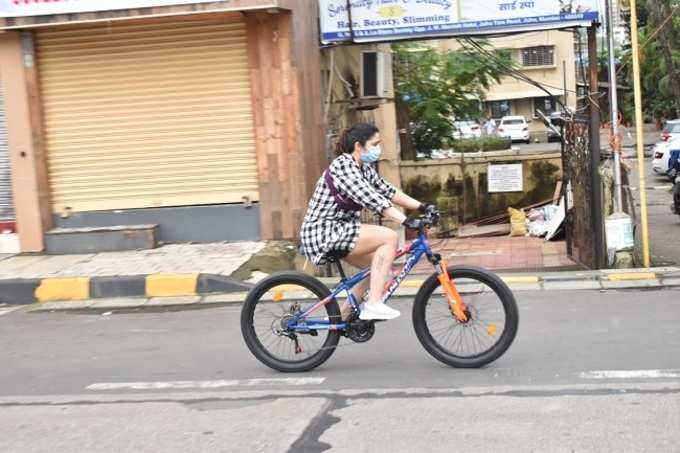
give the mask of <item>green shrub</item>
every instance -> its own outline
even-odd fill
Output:
[[[452,142],[452,149],[456,152],[470,153],[471,152],[505,150],[511,148],[511,140],[507,138],[503,138],[494,136],[485,136],[478,139],[468,139],[456,140]]]
[[[508,138],[504,138],[493,136],[486,136],[481,139],[482,143],[482,149],[485,151],[493,151],[510,149],[512,144],[511,140]]]
[[[468,153],[473,152],[478,152],[481,148],[481,140],[477,139],[462,139],[460,140],[456,140],[452,142],[452,149],[456,152]]]

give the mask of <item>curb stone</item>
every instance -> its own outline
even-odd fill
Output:
[[[194,274],[190,278],[186,273],[174,276],[167,274],[160,281],[167,281],[170,286],[161,288],[163,293],[173,288],[175,276],[181,283],[182,291],[186,292],[186,282],[195,277],[193,294],[181,294],[157,296],[141,290],[140,279],[148,276],[137,276],[120,278],[121,287],[115,285],[116,277],[99,277],[90,279],[90,298],[57,301],[47,299],[39,302],[34,295],[42,283],[41,279],[21,280],[0,280],[0,303],[7,303],[11,305],[34,304],[28,311],[44,311],[78,309],[117,309],[173,306],[210,305],[241,305],[252,285],[219,276]],[[613,290],[651,288],[677,288],[680,284],[680,268],[674,268],[585,271],[573,273],[537,275],[501,275],[513,291],[588,290]],[[425,279],[411,278],[395,293],[395,297],[414,297]],[[461,293],[466,293],[465,284],[460,284]],[[113,292],[114,296],[103,297]],[[135,291],[139,294],[127,294]],[[160,279],[156,276],[156,284]],[[10,301],[11,297],[18,297]]]
[[[196,296],[211,294],[224,294],[249,291],[253,285],[228,277],[210,274],[149,274],[134,276],[85,277],[54,277],[23,279],[0,279],[0,303],[15,305],[82,300],[91,300],[130,297],[150,298],[157,297]]]

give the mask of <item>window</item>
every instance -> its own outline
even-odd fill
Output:
[[[493,101],[489,102],[489,108],[492,118],[501,118],[510,114],[510,102],[506,100],[500,101]]]
[[[667,123],[664,128],[662,132],[662,133],[669,134],[676,134],[680,133],[680,123]]]
[[[556,107],[555,104],[554,99],[547,97],[542,98],[534,98],[534,110],[533,115],[535,118],[538,117],[537,109],[547,116],[556,111]]]
[[[532,47],[521,49],[521,62],[523,66],[550,66],[554,65],[554,46],[538,46],[536,47]]]
[[[520,118],[513,118],[509,119],[506,119],[502,121],[501,125],[505,126],[510,125],[526,125],[526,121],[524,119]]]

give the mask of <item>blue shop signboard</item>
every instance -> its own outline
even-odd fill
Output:
[[[320,0],[321,41],[325,44],[344,41],[369,42],[415,38],[527,31],[589,25],[598,21],[599,0],[388,0]]]

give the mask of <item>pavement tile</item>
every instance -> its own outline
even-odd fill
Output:
[[[36,256],[17,256],[3,260],[0,264],[0,274],[6,274],[15,273],[20,270],[32,265],[34,265],[48,258],[47,256],[43,255],[38,255]],[[15,276],[14,274],[11,276]]]
[[[114,308],[125,308],[143,306],[147,304],[148,299],[144,298],[103,298],[101,299],[93,299],[93,303],[88,307],[93,309]]]
[[[512,291],[536,291],[541,290],[541,284],[539,283],[512,283],[508,285]]]
[[[202,303],[210,304],[213,303],[230,303],[243,302],[247,296],[247,292],[238,292],[240,293],[221,294],[217,294],[205,296],[202,299]]]
[[[180,296],[176,297],[157,297],[149,299],[147,306],[163,306],[182,305],[186,305],[200,303],[201,299],[201,296]]]
[[[560,259],[556,256],[544,256],[543,262],[543,266],[546,267],[557,267],[561,265],[562,265]]]
[[[83,309],[90,307],[94,301],[90,299],[89,300],[69,301],[63,301],[47,302],[33,305],[27,311],[34,312],[58,310]]]
[[[662,281],[663,285],[669,287],[673,287],[680,286],[680,278],[664,278]]]
[[[604,280],[601,283],[603,289],[616,289],[639,288],[659,287],[662,286],[660,281],[656,279],[652,280],[641,280],[619,281],[608,281]]]
[[[543,290],[577,290],[596,289],[600,289],[601,285],[599,281],[593,280],[589,280],[581,281],[576,280],[572,281],[543,281]]]
[[[599,272],[595,271],[589,271],[587,272],[563,272],[552,274],[543,275],[541,279],[545,282],[560,281],[589,280],[599,280]]]
[[[14,254],[12,254],[0,253],[0,261],[11,258],[12,257],[16,255]]]

